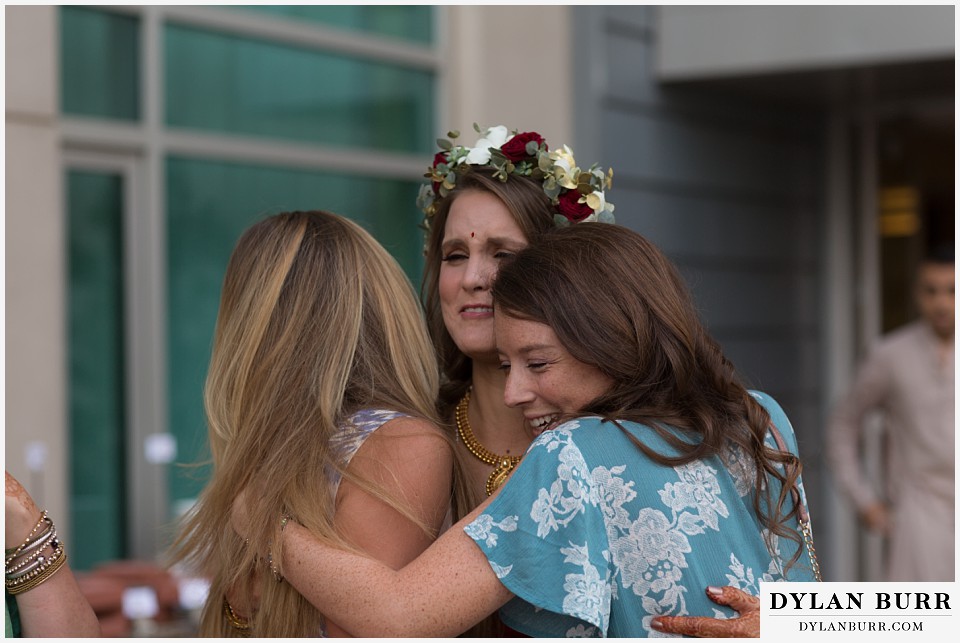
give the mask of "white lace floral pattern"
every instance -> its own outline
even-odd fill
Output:
[[[598,418],[580,418],[541,435],[496,501],[465,529],[489,559],[498,576],[523,601],[512,601],[500,614],[509,625],[534,636],[659,636],[648,625],[654,615],[714,614],[725,618],[730,615],[705,599],[703,588],[687,578],[694,564],[702,575],[708,568],[712,584],[726,583],[758,595],[760,581],[783,581],[781,540],[760,531],[752,507],[752,463],[739,448],[730,446],[718,457],[671,467],[655,464],[640,453],[619,430],[603,431],[603,440],[595,439],[604,425]],[[632,425],[654,449],[666,452],[649,428]],[[797,565],[790,580],[810,580]]]

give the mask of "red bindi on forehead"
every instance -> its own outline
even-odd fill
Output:
[[[471,231],[470,235],[472,239],[473,238],[475,237],[475,232]]]

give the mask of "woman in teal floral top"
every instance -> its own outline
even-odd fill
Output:
[[[360,636],[454,635],[497,608],[508,626],[531,636],[650,636],[653,617],[710,614],[726,619],[735,614],[715,608],[701,589],[719,579],[755,595],[761,581],[814,580],[813,564],[804,548],[798,518],[805,509],[795,437],[783,410],[769,396],[744,389],[732,366],[703,328],[682,280],[663,254],[639,234],[614,225],[586,223],[549,232],[500,268],[494,288],[496,337],[502,367],[507,371],[506,404],[520,408],[537,437],[503,490],[447,532],[420,557],[398,571],[323,544],[294,522],[283,531],[284,561],[286,581]],[[235,503],[233,523],[241,528],[242,503]]]

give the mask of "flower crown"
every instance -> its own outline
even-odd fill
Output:
[[[558,227],[586,221],[614,222],[614,205],[606,200],[604,191],[612,186],[612,168],[605,173],[595,164],[585,171],[577,167],[572,151],[566,144],[552,153],[542,136],[535,132],[510,132],[503,125],[483,130],[475,123],[474,128],[481,136],[472,148],[456,144],[446,139],[436,139],[441,151],[437,153],[425,176],[431,182],[421,186],[417,203],[425,215],[424,226],[428,229],[437,207],[437,201],[445,197],[455,188],[458,175],[466,174],[470,165],[495,167],[494,176],[505,183],[511,175],[525,176],[541,182],[544,192],[555,208],[554,221]],[[454,140],[459,137],[459,131],[448,132],[448,137]]]

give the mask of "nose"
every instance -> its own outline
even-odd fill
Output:
[[[521,406],[530,402],[535,398],[532,390],[522,375],[521,369],[510,369],[507,373],[504,391],[504,402],[507,407],[516,407]]]
[[[464,277],[463,284],[464,288],[469,291],[486,290],[490,288],[495,268],[482,258],[474,255],[470,257]]]

